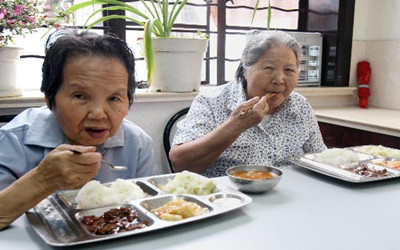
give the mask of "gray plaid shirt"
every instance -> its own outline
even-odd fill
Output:
[[[293,156],[326,150],[313,109],[308,102],[305,97],[294,91],[284,103],[280,106],[275,114],[266,117],[263,122],[249,129],[240,135],[238,139],[234,142],[204,174],[208,177],[224,176],[227,168],[234,165],[251,164],[260,164],[276,166],[287,164],[287,158]],[[246,96],[241,84],[235,81],[233,81],[218,88],[211,93],[200,94],[194,99],[189,112],[184,120],[180,121],[177,126],[177,131],[172,144],[179,144],[197,139],[210,132],[227,120],[231,113],[238,105],[246,100]]]

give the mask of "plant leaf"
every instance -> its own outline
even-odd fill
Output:
[[[106,10],[109,8],[116,8],[112,10],[124,10],[135,14],[145,19],[149,19],[149,17],[142,12],[130,5],[123,2],[112,0],[89,0],[84,2],[72,5],[72,6],[65,11],[66,14],[70,15],[74,12],[80,9],[82,9],[89,6],[99,5],[103,5],[107,4],[114,5],[107,7],[101,9]],[[90,18],[94,16],[93,12],[88,19],[87,18],[86,23]],[[97,13],[100,11],[94,11]]]
[[[157,37],[165,37],[164,34],[164,28],[162,24],[159,19],[155,19],[154,21],[153,19],[153,27],[152,31],[156,36]]]
[[[99,1],[94,1],[90,0],[90,1],[83,2],[72,5],[72,6],[65,10],[65,12],[67,15],[71,15],[74,12],[78,10],[89,6],[93,6],[95,4],[99,4],[101,3],[96,3]]]
[[[152,81],[153,73],[154,75],[154,66],[153,49],[152,40],[151,33],[152,35],[153,24],[154,20],[150,19],[145,22],[144,29],[144,35],[143,39],[144,45],[144,53],[146,62],[147,72],[147,82],[148,86],[150,86]]]
[[[267,24],[267,30],[270,30],[271,17],[272,17],[271,9],[270,0],[269,0],[268,5],[268,9]]]
[[[156,7],[153,1],[154,0],[151,0],[151,4],[153,8],[152,10],[149,6],[148,6],[144,0],[140,0],[145,7],[150,13],[153,18],[154,19],[159,18],[158,12]]]
[[[102,17],[96,20],[88,25],[87,25],[86,29],[88,30],[92,28],[93,28],[93,26],[99,23],[110,20],[111,19],[125,19],[134,22],[138,24],[143,25],[143,22],[141,22],[137,20],[130,17],[128,17],[121,15],[107,15],[109,16]]]
[[[257,11],[259,3],[260,0],[257,0],[257,1],[253,9],[252,17],[251,21],[251,25],[252,25]]]
[[[110,10],[120,10],[131,11],[131,9],[121,6],[109,6],[111,7],[106,7],[95,11],[87,18],[83,26],[85,28],[90,19],[96,15],[97,13]],[[144,26],[144,22],[130,17],[122,18],[121,17],[123,16],[119,15],[118,16],[117,18],[129,20],[139,25]],[[93,23],[98,24],[96,23],[102,22],[98,20],[101,19],[104,21],[102,18],[105,18],[103,17],[95,21]],[[115,16],[117,15],[113,15],[111,16]],[[145,18],[148,19],[150,18]]]
[[[270,30],[270,25],[272,16],[270,0],[268,2],[268,7],[267,22],[266,29],[269,30]],[[260,1],[261,0],[257,0],[257,1],[253,9],[252,17],[251,21],[251,25],[253,24],[255,17]]]
[[[159,20],[162,21],[163,31],[163,37],[168,37],[170,32],[168,29],[168,15],[169,1],[164,0],[164,1],[157,0],[159,8],[161,9],[162,19]]]
[[[178,15],[181,11],[184,6],[187,2],[187,0],[183,0],[180,4],[177,10],[175,11],[174,12],[177,3],[178,3],[179,0],[176,0],[174,5],[173,10],[171,13],[171,18],[169,19],[168,28],[170,34],[170,30],[171,31],[176,19]]]

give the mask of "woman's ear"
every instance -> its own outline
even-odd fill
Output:
[[[244,67],[243,69],[243,76],[244,80],[246,80],[247,82],[248,73],[246,69]]]
[[[46,95],[45,100],[46,106],[51,110],[52,110],[51,107],[48,97]]]

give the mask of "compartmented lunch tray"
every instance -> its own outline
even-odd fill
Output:
[[[204,195],[178,194],[169,194],[161,190],[159,187],[166,184],[169,179],[173,179],[176,174],[169,174],[156,176],[139,178],[130,180],[136,184],[146,193],[146,197],[141,199],[131,201],[127,203],[98,208],[88,209],[78,209],[75,200],[78,190],[61,191],[48,197],[35,206],[32,212],[27,212],[27,216],[33,228],[46,243],[53,246],[68,246],[107,240],[139,234],[175,226],[200,220],[228,212],[242,207],[251,203],[252,199],[248,196],[227,186],[215,181],[216,187],[212,194]],[[139,221],[148,223],[146,227],[129,231],[103,235],[93,234],[81,220],[86,216],[100,216],[114,208],[130,208],[136,210]],[[181,220],[171,221],[164,220],[155,215],[151,210],[159,207],[168,202],[176,199],[180,199],[195,203],[202,208],[207,208],[208,212],[203,214]]]
[[[355,183],[361,183],[378,181],[400,177],[400,168],[387,167],[382,162],[389,162],[395,163],[400,162],[400,158],[392,157],[386,157],[367,154],[362,151],[363,147],[370,147],[370,145],[366,146],[361,146],[344,148],[344,150],[349,150],[358,154],[361,161],[346,163],[338,167],[325,164],[315,160],[317,154],[311,153],[289,159],[290,162],[296,165],[319,173],[325,175],[345,181]]]

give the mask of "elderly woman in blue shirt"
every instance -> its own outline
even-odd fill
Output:
[[[306,99],[294,90],[298,80],[299,70],[299,57],[301,53],[301,46],[293,37],[284,32],[275,31],[266,33],[255,32],[249,40],[243,51],[240,64],[237,70],[235,80],[218,88],[212,92],[199,95],[195,98],[185,119],[180,122],[170,152],[170,160],[175,171],[189,170],[210,177],[225,175],[226,168],[234,165],[249,164],[258,164],[279,166],[287,163],[286,158],[310,152],[318,152],[326,149],[319,128],[314,112]]]
[[[151,138],[142,130],[132,123],[124,119],[133,101],[133,94],[135,90],[134,67],[134,56],[126,43],[112,35],[101,36],[90,32],[77,33],[73,31],[58,31],[48,39],[45,59],[42,67],[43,77],[41,90],[44,94],[47,107],[28,109],[0,129],[0,229],[7,227],[10,223],[50,194],[60,189],[77,189],[93,179],[108,183],[118,178],[132,178],[160,174],[153,152]],[[100,159],[104,159],[119,165],[128,166],[126,171],[113,171],[106,167],[101,167]]]

